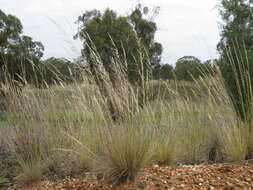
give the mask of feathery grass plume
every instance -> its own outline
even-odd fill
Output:
[[[14,156],[16,159],[19,166],[18,166],[20,173],[16,179],[23,183],[27,183],[38,180],[42,177],[42,175],[46,161],[47,153],[47,140],[44,133],[44,130],[41,125],[40,118],[39,106],[35,100],[31,100],[30,104],[23,104],[24,102],[27,103],[26,98],[23,97],[22,94],[16,96],[12,94],[12,103],[9,103],[9,112],[11,115],[8,121],[10,126],[13,130],[13,142],[9,142],[9,146],[13,151]]]
[[[253,55],[249,55],[250,51],[246,50],[245,46],[244,41],[240,42],[236,39],[227,47],[225,52],[226,56],[225,62],[222,62],[221,69],[223,69],[223,73],[229,94],[231,98],[236,112],[239,120],[245,124],[241,125],[246,129],[243,129],[246,136],[247,142],[247,158],[251,158],[253,153],[253,146],[252,142],[253,136],[252,118],[253,112],[253,104],[252,81],[251,77],[252,73],[251,63],[252,59],[250,59]],[[231,71],[230,75],[229,76],[228,71]]]
[[[88,73],[95,72],[95,75],[89,75],[90,77],[88,81],[92,81],[92,83],[98,87],[102,100],[102,105],[105,105],[103,114],[112,119],[108,121],[106,125],[97,127],[99,133],[97,134],[100,138],[100,142],[102,146],[101,153],[98,154],[99,162],[95,164],[100,167],[95,167],[94,170],[102,173],[107,182],[115,184],[119,184],[128,180],[134,180],[143,166],[144,166],[151,156],[151,149],[152,133],[148,127],[136,126],[129,123],[124,124],[126,118],[131,118],[140,111],[137,92],[129,81],[126,73],[127,61],[120,58],[116,50],[114,51],[114,55],[111,59],[112,72],[109,76],[109,74],[104,67],[96,51],[95,47],[91,47],[91,54],[93,70]],[[114,122],[120,123],[116,126]]]
[[[115,54],[111,59],[111,74],[107,72],[97,52],[95,47],[90,47],[93,70],[87,67],[82,68],[83,80],[67,84],[61,81],[45,89],[36,89],[28,84],[18,94],[11,85],[4,84],[3,89],[8,91],[7,99],[11,99],[7,104],[6,111],[8,128],[13,131],[13,137],[9,144],[9,151],[13,153],[19,165],[20,172],[17,179],[24,183],[39,179],[50,170],[61,171],[67,168],[71,171],[78,170],[91,170],[101,175],[105,181],[114,184],[118,184],[128,181],[134,181],[144,167],[153,163],[163,164],[180,163],[196,164],[204,161],[235,161],[244,159],[250,151],[250,140],[248,131],[251,125],[238,119],[236,111],[226,88],[225,81],[217,67],[213,75],[206,74],[207,70],[203,70],[203,75],[192,82],[176,81],[151,81],[148,74],[143,74],[141,55],[136,59],[136,64],[140,64],[140,83],[132,84],[127,75],[127,60],[118,55],[116,47],[112,50]],[[250,86],[247,78],[237,84],[245,84],[245,88]],[[246,93],[252,93],[248,88]],[[251,95],[246,96],[251,100]]]

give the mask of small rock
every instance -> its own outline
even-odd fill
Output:
[[[183,184],[179,185],[183,188],[186,186]]]
[[[201,182],[204,182],[204,179],[203,178],[199,178],[200,183]]]
[[[251,178],[247,178],[245,179],[247,182],[251,182]]]
[[[156,164],[152,166],[154,170],[155,169],[158,169],[159,167],[160,166]]]
[[[144,182],[140,182],[139,184],[138,182],[138,188],[143,189],[147,186],[146,185]]]

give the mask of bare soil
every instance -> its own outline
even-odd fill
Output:
[[[68,177],[55,181],[41,181],[28,186],[13,186],[5,189],[12,190],[20,189],[18,190],[101,190],[105,189],[110,190],[138,190],[142,189],[147,190],[165,190],[180,189],[189,190],[196,189],[209,190],[220,189],[225,190],[248,189],[253,189],[253,161],[246,161],[246,162],[222,164],[210,164],[192,165],[170,166],[163,166],[153,165],[152,167],[144,169],[134,183],[128,183],[118,186],[114,186],[103,183],[90,173],[86,173],[86,177],[78,177],[74,178]]]

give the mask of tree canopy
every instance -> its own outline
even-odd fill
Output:
[[[201,60],[193,56],[185,56],[177,60],[175,70],[176,75],[178,80],[186,80],[190,81],[194,78],[197,78],[201,73],[199,68],[201,64]]]
[[[164,65],[160,65],[156,67],[155,67],[153,72],[154,78],[155,79],[170,80],[175,78],[175,75],[173,66],[169,64],[162,64]]]
[[[214,75],[217,71],[217,67],[216,69],[217,64],[217,60],[209,60],[202,62],[201,61],[201,60],[193,56],[185,56],[177,60],[175,70],[175,75],[178,80],[182,80],[191,81],[200,77],[206,77],[212,75]]]
[[[222,21],[223,21],[221,25],[221,39],[218,45],[218,51],[219,49],[223,56],[224,54],[224,48],[227,46],[231,46],[234,41],[237,40],[244,41],[247,50],[251,49],[253,49],[253,32],[252,34],[253,28],[253,1],[251,0],[222,0],[220,6],[219,10]]]
[[[91,68],[93,67],[93,63],[91,59],[91,48],[95,48],[101,59],[106,69],[110,74],[111,70],[111,59],[114,55],[115,51],[117,51],[122,63],[127,62],[127,68],[129,80],[133,82],[138,81],[139,74],[139,70],[141,66],[139,60],[141,55],[143,62],[143,68],[147,69],[149,63],[151,66],[158,65],[160,62],[162,50],[162,45],[154,41],[155,32],[157,31],[157,27],[154,22],[145,18],[149,11],[147,7],[138,6],[129,16],[118,16],[114,10],[107,9],[102,13],[97,10],[87,11],[78,18],[77,22],[79,26],[78,32],[74,38],[80,38],[83,42],[83,47],[82,54],[86,59]],[[140,51],[145,52],[144,54],[140,54]]]
[[[10,15],[5,14],[1,9],[0,11],[0,68],[1,72],[0,77],[1,82],[8,80],[18,82],[26,81],[29,82],[37,82],[35,77],[38,73],[36,71],[40,60],[43,54],[44,47],[41,42],[34,41],[30,36],[22,35],[22,31],[23,27],[20,21],[17,17]]]
[[[73,70],[74,64],[70,61],[64,58],[59,58],[51,57],[42,62],[41,66],[42,66],[41,70],[43,75],[43,79],[46,84],[49,85],[53,84],[57,84],[61,82],[72,82],[74,81]]]
[[[249,64],[249,71],[251,79],[251,86],[253,83],[253,31],[253,0],[222,0],[220,6],[220,15],[222,19],[223,23],[221,25],[221,39],[217,47],[218,51],[220,52],[221,58],[219,65],[227,86],[239,115],[243,118],[246,110],[243,111],[246,105],[246,99],[248,99],[243,96],[247,96],[245,87],[242,83],[238,84],[236,81],[237,79],[241,81],[245,76],[240,70],[243,64]]]

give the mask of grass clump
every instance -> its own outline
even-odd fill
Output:
[[[242,126],[232,125],[228,127],[224,127],[220,129],[220,135],[219,137],[221,141],[222,147],[222,151],[225,157],[225,160],[228,161],[238,161],[245,160],[247,155],[247,138],[244,137],[248,137],[247,136],[245,128]]]
[[[175,140],[172,134],[176,135],[174,134],[172,130],[170,130],[168,126],[162,126],[167,128],[165,129],[158,129],[156,136],[156,139],[154,139],[155,146],[155,150],[153,154],[153,158],[152,160],[156,163],[160,164],[161,165],[167,165],[171,164],[174,160],[175,154],[175,143],[174,145]]]
[[[68,151],[73,151],[74,155],[73,154],[73,159],[78,170],[84,171],[88,171],[92,170],[94,159],[95,161],[97,160],[97,156],[100,154],[101,150],[101,145],[97,130],[97,129],[87,127],[83,129],[82,128],[82,132],[78,131],[79,134],[73,134],[73,136],[69,136],[69,138],[71,138],[73,142],[72,148]]]
[[[128,181],[134,181],[139,172],[151,159],[153,148],[153,133],[151,129],[147,129],[142,126],[134,127],[136,126],[124,126],[118,125],[105,129],[107,130],[102,130],[103,134],[103,152],[99,159],[99,163],[98,172],[101,172],[105,181],[114,184],[119,184]]]
[[[20,169],[20,173],[16,178],[19,182],[24,183],[29,183],[34,181],[38,181],[42,177],[43,171],[47,162],[46,158],[46,154],[47,148],[45,142],[47,141],[42,138],[43,134],[36,132],[31,132],[31,129],[30,129],[24,133],[24,131],[18,131],[18,133],[16,133],[14,148],[14,154],[17,161]]]
[[[167,165],[178,163],[194,164],[204,162],[210,162],[237,161],[252,157],[253,143],[250,123],[239,119],[232,100],[226,88],[226,84],[220,72],[217,68],[215,75],[204,76],[192,82],[168,81],[150,81],[147,73],[140,84],[133,84],[129,82],[124,66],[116,54],[112,62],[112,73],[108,74],[96,52],[92,53],[92,59],[97,70],[92,73],[89,69],[85,70],[84,83],[63,84],[45,89],[34,89],[28,86],[18,93],[9,93],[12,101],[8,102],[7,116],[0,124],[4,125],[5,130],[12,131],[12,136],[9,141],[9,152],[15,156],[19,173],[16,174],[17,180],[23,183],[27,183],[41,179],[44,175],[48,175],[49,171],[56,173],[68,168],[69,172],[82,171],[92,171],[98,174],[97,176],[109,183],[116,185],[129,181],[134,181],[144,167],[154,163]],[[113,80],[109,77],[113,75]]]

